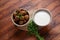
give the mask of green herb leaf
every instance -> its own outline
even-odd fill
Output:
[[[38,32],[38,28],[36,24],[31,20],[28,26],[28,32],[35,35],[38,39],[39,40],[44,40],[44,38],[40,36]]]

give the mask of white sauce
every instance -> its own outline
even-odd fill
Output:
[[[33,20],[34,20],[35,23],[40,26],[45,26],[49,24],[51,20],[51,17],[48,12],[44,11],[40,11],[36,13]]]

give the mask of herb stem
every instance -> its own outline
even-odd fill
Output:
[[[37,25],[32,21],[31,21],[28,26],[28,32],[29,32],[33,34],[37,37],[38,40],[44,40],[44,38],[39,35]]]
[[[42,37],[38,34],[36,35],[34,36],[36,36],[38,40],[44,40],[43,37]]]

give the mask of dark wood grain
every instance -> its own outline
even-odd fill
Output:
[[[27,31],[23,31],[20,29],[19,29],[15,26],[14,25],[11,20],[11,15],[13,11],[19,8],[23,8],[26,9],[31,12],[32,11],[37,10],[41,8],[45,8],[49,10],[51,12],[52,16],[52,20],[51,24],[50,24],[47,26],[39,30],[41,36],[43,36],[45,40],[60,40],[60,0],[0,0],[0,40],[37,40],[35,36],[31,35],[29,35],[28,36]]]

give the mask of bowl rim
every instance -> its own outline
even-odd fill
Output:
[[[52,20],[52,14],[48,9],[44,8],[41,8],[37,10],[34,12],[33,18],[33,22],[34,21],[34,17],[36,13],[40,11],[44,11],[48,13],[50,16],[50,22],[46,25],[39,25],[34,22],[35,24],[39,26],[46,26],[50,24]]]
[[[14,11],[13,11],[11,15],[11,19],[14,25],[18,26],[19,27],[25,26],[28,25],[29,21],[30,23],[30,14],[28,10],[21,8],[19,9],[17,9]],[[16,12],[16,10],[21,10],[21,9],[26,10],[28,12],[29,16],[29,20],[24,24],[20,25],[14,22],[13,17],[14,12]]]

